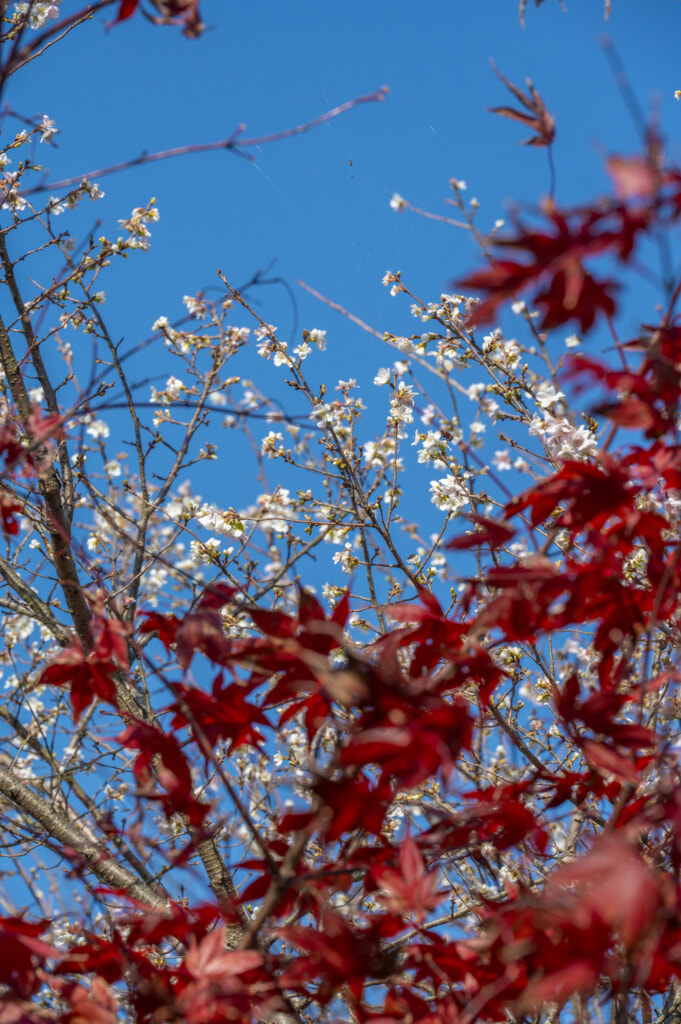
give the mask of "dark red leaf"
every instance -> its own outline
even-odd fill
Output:
[[[455,550],[463,550],[488,545],[491,551],[511,541],[516,531],[507,523],[491,519],[476,514],[472,514],[465,517],[479,528],[473,532],[453,539],[445,544],[445,548]]]
[[[640,779],[638,770],[632,761],[623,757],[611,748],[602,743],[589,740],[584,740],[582,746],[587,760],[591,767],[605,775],[613,775],[633,784],[638,784]]]
[[[660,176],[651,165],[649,160],[640,156],[628,157],[610,156],[606,162],[607,170],[613,180],[617,194],[620,198],[627,199],[636,197],[641,198],[646,198],[654,195],[660,180]]]
[[[209,609],[199,609],[198,611],[188,614],[182,621],[176,631],[177,656],[180,667],[186,670],[190,666],[195,653],[200,652],[217,664],[223,663],[232,650],[226,638],[219,612]]]
[[[41,986],[42,982],[37,970],[49,958],[58,956],[57,950],[39,937],[49,928],[49,922],[45,921],[28,922],[22,916],[0,918],[0,982],[12,992],[29,999]]]
[[[127,19],[132,16],[138,6],[139,0],[121,0],[117,16],[114,23],[117,23]]]
[[[23,506],[7,494],[0,494],[0,516],[2,520],[2,529],[5,534],[15,536],[19,533],[19,524],[16,518],[16,514],[23,512]]]
[[[111,704],[116,705],[116,688],[114,677],[117,672],[127,672],[129,665],[128,645],[129,627],[121,621],[107,618],[100,614],[94,614],[92,629],[92,648],[88,654],[76,636],[72,640],[70,646],[61,651],[41,673],[40,683],[46,685],[70,685],[70,695],[75,723],[96,697]]]
[[[139,627],[139,633],[144,634],[157,635],[164,645],[167,651],[175,643],[177,630],[180,621],[173,615],[163,615],[157,612],[143,612],[143,620]]]
[[[551,144],[555,136],[555,123],[553,117],[549,114],[541,97],[530,80],[526,79],[528,94],[524,93],[505,78],[493,64],[493,68],[497,76],[510,91],[525,109],[527,113],[508,107],[502,107],[490,108],[492,112],[519,122],[536,132],[536,135],[526,140],[523,144],[543,147]]]
[[[179,23],[183,25],[183,34],[189,38],[197,38],[205,29],[199,13],[199,0],[151,0],[161,16],[160,24],[174,24]]]
[[[420,924],[426,920],[428,912],[436,908],[443,898],[438,892],[438,876],[435,871],[427,872],[422,854],[412,837],[407,837],[400,848],[399,859],[399,870],[389,867],[381,867],[373,871],[373,876],[379,888],[388,895],[379,896],[379,900],[391,914],[413,915]]]

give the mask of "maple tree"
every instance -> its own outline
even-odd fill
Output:
[[[0,259],[6,301],[0,326],[0,605],[5,613],[0,659],[8,674],[1,706],[0,809],[3,833],[0,1022],[188,1022],[251,1021],[457,1024],[514,1020],[673,1021],[681,1011],[681,781],[679,768],[681,532],[681,327],[677,316],[681,278],[663,280],[659,319],[620,340],[617,315],[627,295],[622,278],[648,240],[669,236],[681,218],[681,172],[668,162],[659,126],[650,126],[642,154],[608,158],[612,194],[566,210],[551,195],[539,209],[516,217],[508,234],[480,235],[462,182],[452,179],[453,202],[488,262],[433,303],[417,297],[397,270],[383,280],[396,299],[409,298],[419,328],[407,336],[378,334],[401,358],[374,381],[390,395],[383,433],[367,441],[355,381],[339,381],[334,398],[310,383],[305,360],[325,348],[325,331],[307,328],[292,349],[220,271],[220,299],[186,296],[187,318],[154,323],[154,343],[178,369],[145,405],[107,328],[98,282],[113,259],[146,249],[157,214],[153,201],[122,221],[122,238],[87,238],[80,249],[55,218],[103,193],[89,178],[44,186],[30,148],[53,137],[57,126],[41,115],[15,133],[2,152]],[[196,38],[203,29],[198,0],[103,0],[61,20],[57,3],[29,0],[4,13],[0,85],[31,66],[48,44],[108,13],[110,28],[138,16]],[[264,415],[271,429],[260,442],[259,457],[276,460],[280,482],[243,511],[199,500],[184,477],[188,466],[218,457],[201,432],[227,408],[229,431]],[[444,475],[429,485],[441,528],[429,541],[399,514],[407,428],[419,415],[418,461]],[[287,373],[286,385],[305,410],[295,414],[232,373],[252,337],[257,355]],[[491,108],[534,131],[527,144],[550,151],[557,126],[533,84],[524,91],[499,74],[520,106]],[[107,448],[109,388],[122,392],[134,470]],[[51,283],[27,300],[20,262],[44,248],[59,258]],[[94,374],[66,339],[73,328],[107,352]],[[489,460],[481,456],[483,421],[504,425],[509,448]],[[308,582],[308,555],[334,550],[320,597]],[[508,304],[527,334],[525,343],[510,339],[495,324]],[[305,131],[353,106],[384,97],[383,89],[265,141]],[[576,397],[601,389],[579,421],[560,386]],[[611,332],[612,352],[584,345],[604,322]],[[560,356],[552,330],[569,324],[580,330]],[[465,434],[456,395],[475,402],[474,426]],[[38,224],[44,243],[27,254],[22,232]],[[514,459],[516,495],[498,479],[509,467]],[[415,209],[396,194],[393,209]]]

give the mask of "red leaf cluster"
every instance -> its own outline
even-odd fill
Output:
[[[645,335],[622,346],[623,353],[642,351],[644,356],[638,370],[614,370],[593,359],[580,355],[573,358],[566,369],[566,379],[590,377],[617,394],[617,399],[598,406],[594,412],[605,416],[618,426],[642,431],[646,438],[658,438],[666,434],[676,435],[676,421],[681,395],[681,327],[662,325],[656,328],[648,327]]]
[[[585,264],[585,260],[607,255],[624,264],[629,263],[641,235],[677,222],[681,212],[681,173],[673,169],[658,170],[650,158],[611,158],[608,165],[616,185],[617,197],[584,207],[562,210],[549,201],[542,210],[546,230],[532,230],[517,219],[515,235],[492,239],[497,252],[490,268],[470,274],[459,282],[460,287],[486,293],[469,318],[467,326],[472,327],[493,321],[499,307],[510,298],[517,299],[531,291],[530,302],[544,312],[539,329],[547,330],[575,320],[584,334],[593,326],[598,316],[613,317],[618,309],[615,298],[619,285],[612,279],[597,280]],[[539,107],[532,98],[537,114],[533,119],[503,107],[496,111],[524,120],[541,134],[531,144],[544,145],[550,121],[542,103]],[[521,260],[507,259],[508,252],[520,254]]]
[[[0,918],[0,982],[5,990],[0,996],[0,1014],[4,1003],[11,1004],[13,997],[28,999],[37,992],[43,982],[39,969],[56,954],[55,948],[40,938],[48,928],[49,922],[43,920],[30,922],[19,916]]]
[[[140,751],[133,764],[133,772],[143,795],[148,799],[160,801],[168,818],[177,813],[182,813],[195,828],[201,826],[210,808],[209,804],[199,801],[194,797],[190,765],[175,735],[165,733],[157,726],[138,721],[129,726],[117,739],[126,748]],[[153,790],[154,779],[158,781],[164,792],[158,793]]]
[[[530,231],[519,222],[517,236],[496,239],[495,244],[504,254],[510,250],[524,256],[524,263],[496,257],[491,268],[473,273],[459,282],[462,288],[485,291],[488,295],[469,317],[469,327],[492,321],[499,306],[508,300],[523,295],[528,289],[545,284],[532,295],[531,303],[544,311],[539,329],[545,330],[576,320],[584,333],[593,326],[598,313],[612,318],[616,309],[614,295],[618,286],[611,280],[597,281],[584,265],[584,259],[607,253],[626,263],[631,256],[637,236],[649,228],[649,217],[644,210],[631,210],[622,202],[604,211],[591,209],[566,211],[551,206],[544,215],[549,227],[546,232]]]
[[[302,954],[288,965],[283,965],[279,977],[282,985],[295,991],[305,992],[312,982],[316,999],[323,1005],[327,1004],[340,989],[347,988],[353,1001],[360,1001],[367,978],[387,978],[394,972],[397,965],[396,954],[386,950],[381,940],[394,936],[396,929],[391,916],[377,916],[370,927],[363,929],[358,928],[345,918],[329,909],[322,913],[319,928],[295,926],[277,928],[278,937],[294,945]]]
[[[385,895],[380,896],[379,900],[391,914],[413,917],[423,925],[429,912],[433,910],[442,902],[443,896],[438,893],[438,873],[434,871],[427,872],[424,861],[418,846],[411,837],[407,837],[401,847],[399,854],[399,869],[386,866],[375,869],[372,873],[375,882]]]
[[[196,653],[202,653],[214,663],[225,667],[246,669],[250,674],[247,686],[240,683],[225,689],[222,675],[215,679],[212,698],[206,699],[186,687],[182,692],[188,708],[193,704],[204,721],[209,701],[215,705],[204,725],[213,738],[229,738],[234,742],[260,743],[262,736],[246,727],[249,722],[268,723],[261,713],[245,701],[246,696],[266,680],[276,676],[277,682],[268,692],[261,708],[269,709],[288,704],[280,719],[280,725],[302,710],[309,737],[313,737],[328,715],[332,699],[353,703],[363,692],[361,673],[336,669],[328,657],[343,643],[343,629],[349,613],[349,599],[344,596],[328,619],[316,597],[300,589],[298,618],[277,611],[243,606],[262,635],[233,641],[226,637],[219,608],[237,597],[235,589],[221,585],[208,589],[193,611],[181,619],[147,612],[139,631],[158,635],[168,650],[174,644],[180,667],[189,668]],[[229,708],[234,703],[234,713],[220,712],[217,707]],[[180,708],[176,724],[184,724]],[[237,721],[242,721],[245,731],[239,732]]]

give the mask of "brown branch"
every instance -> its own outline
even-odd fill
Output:
[[[91,640],[90,611],[78,573],[71,547],[70,525],[64,510],[60,480],[53,466],[48,450],[44,444],[37,444],[35,452],[35,463],[37,467],[39,488],[45,502],[46,512],[46,526],[49,532],[52,549],[52,559],[60,586],[72,617],[74,628],[84,646],[89,647]],[[0,317],[0,362],[7,378],[22,423],[26,429],[31,446],[35,441],[27,425],[32,412],[32,406],[6,325]],[[0,233],[0,257],[8,286],[14,275],[7,250],[4,233]],[[31,350],[30,336],[25,339]],[[37,350],[37,346],[33,346],[32,357]]]
[[[242,123],[227,139],[211,143],[182,146],[150,154],[145,152],[136,158],[55,182],[46,182],[26,191],[25,196],[47,191],[52,191],[81,183],[85,179],[100,178],[135,167],[180,156],[222,150],[233,150],[240,153],[243,149],[264,145],[305,133],[358,106],[366,103],[383,101],[389,90],[385,86],[373,92],[356,98],[338,106],[310,121],[289,129],[272,134],[240,140],[236,137],[243,132],[246,126]]]
[[[63,779],[63,773],[59,763],[51,751],[6,707],[0,704],[0,716],[13,728],[15,732],[54,773],[60,783]],[[153,889],[158,890],[158,895],[167,900],[171,898],[156,881],[142,860],[136,855],[123,836],[112,832],[111,841],[121,855],[145,883]],[[95,824],[100,828],[104,819],[91,796],[85,791],[74,776],[70,775],[68,782],[70,789],[90,813]],[[64,797],[65,807],[63,813],[70,807]],[[12,763],[4,765],[10,770]]]
[[[6,280],[22,329],[28,348],[28,353],[44,392],[45,400],[49,413],[53,416],[59,416],[60,412],[55,390],[42,358],[39,342],[35,335],[30,312],[23,300],[14,271],[14,266],[9,257],[6,244],[6,238],[3,233],[0,237],[0,257]],[[59,460],[65,495],[72,495],[73,491],[72,471],[66,441],[62,439],[57,444]],[[72,517],[70,503],[66,498],[63,503],[66,518],[70,524]]]
[[[357,106],[371,102],[382,102],[389,92],[388,86],[383,86],[379,89],[346,102],[338,106],[307,123],[273,134],[243,140],[234,144],[239,147],[249,147],[267,144],[304,133],[344,113]]]
[[[298,279],[296,283],[307,292],[330,308],[340,313],[363,330],[382,341],[385,341],[385,334],[372,327],[350,312],[341,305],[327,298],[302,280]]]
[[[251,924],[249,916],[245,908],[241,903],[237,903],[239,895],[230,872],[226,866],[218,850],[215,840],[211,838],[197,844],[196,849],[205,871],[211,888],[219,903],[229,906],[236,905],[241,924],[226,922],[225,942],[226,948],[234,949],[238,947]]]
[[[4,558],[0,557],[0,575],[8,586],[24,604],[20,613],[24,615],[31,615],[46,628],[51,632],[55,639],[62,647],[66,647],[70,642],[68,631],[56,618],[47,604],[18,574],[14,569]]]
[[[256,916],[240,942],[239,948],[243,950],[251,948],[256,944],[260,931],[284,894],[294,881],[298,864],[303,855],[311,835],[303,828],[297,833],[286,854],[283,861],[276,874],[272,878],[269,887]]]
[[[113,888],[121,889],[136,900],[156,910],[167,910],[168,903],[130,871],[118,863],[100,841],[96,843],[88,839],[80,828],[70,822],[61,811],[54,810],[46,800],[36,794],[4,766],[0,765],[0,793],[41,826],[49,836],[66,848],[74,852],[87,863],[88,868],[100,881]]]

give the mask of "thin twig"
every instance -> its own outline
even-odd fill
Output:
[[[136,158],[55,182],[44,182],[25,192],[28,195],[70,187],[80,183],[85,179],[97,179],[135,167],[180,156],[222,150],[232,150],[250,159],[254,159],[240,150],[257,147],[305,133],[358,106],[366,103],[383,101],[389,90],[385,86],[373,92],[346,102],[328,111],[316,118],[295,127],[271,134],[239,140],[238,136],[245,130],[245,124],[241,124],[227,139],[211,143],[182,146],[149,154],[144,152]]]

